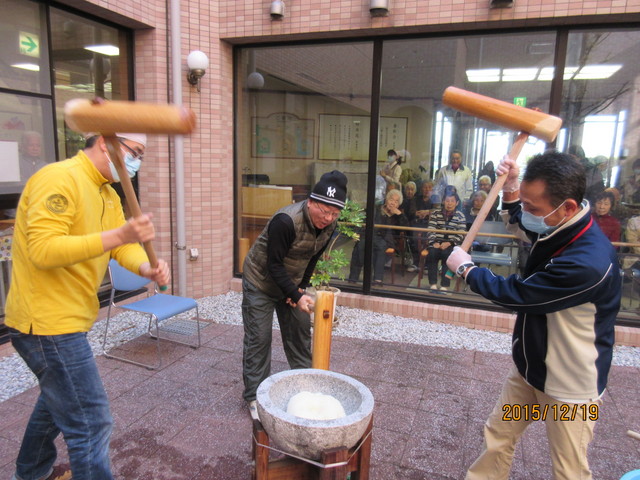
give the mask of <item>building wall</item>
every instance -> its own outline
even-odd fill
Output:
[[[368,0],[338,0],[332,1],[286,0],[285,19],[273,22],[269,15],[270,0],[236,0],[182,0],[181,5],[181,78],[183,103],[193,109],[198,119],[197,131],[185,138],[186,232],[186,248],[198,248],[201,257],[195,262],[187,261],[187,293],[195,298],[227,292],[233,277],[233,184],[233,44],[307,38],[355,37],[379,34],[464,28],[467,23],[484,26],[489,22],[501,22],[500,26],[511,26],[522,20],[540,19],[539,26],[569,16],[620,15],[640,12],[640,0],[516,0],[513,9],[488,9],[489,0],[405,0],[390,0],[391,12],[387,18],[370,18]],[[101,1],[67,0],[65,4],[135,29],[135,95],[139,101],[166,102],[171,100],[168,26],[164,0],[119,0]],[[153,211],[158,233],[155,245],[161,258],[175,258],[175,181],[173,160],[168,137],[152,137],[140,176],[140,200],[143,211]],[[186,56],[196,48],[208,54],[210,63],[199,93],[186,82]],[[178,272],[174,259],[174,276]]]
[[[387,17],[373,18],[369,15],[369,0],[347,0],[327,2],[308,0],[286,0],[286,17],[281,21],[272,22],[268,14],[270,1],[254,1],[237,2],[233,0],[220,1],[220,19],[221,37],[237,38],[297,34],[310,32],[327,33],[345,31],[355,34],[360,30],[387,28],[399,28],[476,22],[499,21],[505,22],[516,20],[572,16],[601,15],[636,13],[640,11],[640,0],[515,0],[513,8],[489,9],[490,0],[433,0],[429,1],[415,0],[389,0],[391,14]]]

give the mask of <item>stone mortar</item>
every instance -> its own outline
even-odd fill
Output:
[[[373,396],[368,388],[360,382],[348,376],[330,371],[315,369],[298,369],[284,371],[271,376],[261,383],[257,391],[257,405],[259,418],[270,439],[271,444],[283,451],[308,459],[318,460],[324,450],[340,447],[350,448],[355,446],[364,433],[372,416],[374,404]],[[332,396],[340,401],[347,416],[334,420],[314,420],[301,418],[287,413],[287,406],[291,397],[303,391],[317,392]]]

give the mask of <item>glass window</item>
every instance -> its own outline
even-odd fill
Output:
[[[55,160],[53,137],[51,100],[46,99],[0,93],[0,170],[2,174],[0,182],[0,209],[13,209],[27,179],[38,169],[46,164]]]
[[[638,119],[640,115],[638,89],[640,70],[637,53],[640,46],[640,31],[578,31],[570,33],[564,75],[562,115],[564,123],[558,143],[558,147],[579,157],[587,169],[587,197],[593,209],[594,219],[612,242],[618,242],[619,255],[624,274],[622,312],[638,312],[637,279],[640,273],[640,215],[640,149]]]
[[[0,61],[4,67],[0,71],[0,87],[10,89],[43,94],[51,94],[50,74],[44,4],[22,0],[4,0],[0,5]]]
[[[73,155],[84,146],[84,139],[80,134],[67,128],[64,122],[63,111],[65,103],[72,98],[86,98],[91,99],[97,96],[111,100],[128,100],[128,65],[127,34],[123,31],[52,7],[51,16],[52,59],[55,75],[54,81],[56,101],[56,119],[58,127],[58,147],[60,158],[66,158]]]
[[[435,244],[460,244],[477,214],[495,178],[494,167],[509,150],[519,132],[459,112],[442,104],[442,96],[447,86],[454,86],[499,100],[548,112],[556,68],[562,69],[562,95],[560,116],[564,123],[556,141],[557,148],[583,158],[589,182],[598,185],[586,193],[592,204],[597,203],[597,194],[610,187],[614,199],[600,202],[611,205],[611,217],[620,223],[620,238],[610,238],[618,248],[626,278],[623,310],[637,312],[639,299],[633,289],[640,270],[640,197],[640,144],[638,137],[639,31],[575,31],[568,34],[565,65],[556,66],[556,32],[532,32],[454,37],[383,40],[381,59],[373,58],[373,43],[242,49],[239,56],[237,145],[238,165],[237,236],[239,272],[248,249],[276,209],[292,201],[304,200],[321,173],[337,167],[349,176],[349,197],[362,205],[373,204],[373,237],[342,244],[350,265],[341,270],[353,287],[367,291],[362,270],[369,272],[374,290],[409,296],[429,294],[428,298],[489,305],[485,299],[465,289],[464,282],[444,280],[446,253],[438,252]],[[530,245],[506,232],[498,213],[500,199],[496,201],[471,250],[473,261],[502,275],[522,273]],[[371,100],[380,111],[375,168],[369,166],[370,104]],[[517,159],[523,171],[528,159],[548,148],[546,142],[531,136]],[[371,99],[372,71],[377,60],[382,62],[380,98]],[[442,214],[452,196],[458,225],[450,225],[449,215]],[[364,243],[371,247],[372,265],[362,268]],[[445,194],[445,185],[454,185],[457,196]],[[397,220],[395,203],[404,218]]]
[[[623,203],[640,204],[640,192],[636,193],[633,165],[634,160],[640,156],[638,150],[638,130],[634,121],[637,116],[637,86],[640,75],[640,66],[637,61],[637,49],[640,43],[640,33],[627,31],[615,32],[576,32],[570,34],[564,76],[562,112],[564,123],[558,142],[558,148],[578,155],[588,168],[597,164],[602,184],[597,188],[619,187]],[[587,196],[593,202],[596,191],[592,189]]]
[[[338,168],[348,177],[348,197],[364,207],[367,199],[367,187],[371,92],[372,44],[355,43],[311,46],[245,49],[241,52],[237,78],[238,122],[236,131],[238,168],[237,234],[238,256],[237,269],[241,270],[244,256],[275,211],[288,204],[305,200],[322,174]],[[350,259],[354,242],[340,237],[334,246]],[[346,265],[337,276],[349,276]]]
[[[484,193],[474,193],[484,188],[487,194],[496,176],[487,163],[496,164],[508,152],[517,132],[465,114],[443,105],[442,96],[447,86],[454,86],[500,100],[548,111],[551,83],[547,71],[554,65],[555,34],[528,33],[521,34],[385,41],[383,52],[382,85],[380,108],[382,118],[393,118],[401,127],[395,146],[380,139],[379,161],[382,169],[387,161],[387,148],[393,148],[402,161],[397,182],[394,187],[386,176],[387,187],[401,190],[403,198],[402,210],[410,229],[394,228],[395,241],[388,245],[396,250],[394,257],[386,260],[390,264],[378,276],[383,278],[384,289],[424,294],[424,289],[440,293],[457,292],[461,285],[447,278],[445,261],[452,247],[460,244],[484,200]],[[477,262],[484,261],[501,274],[515,273],[519,248],[515,239],[505,242],[482,231],[472,252]],[[544,150],[545,142],[531,137],[520,157],[522,165],[533,154]],[[486,225],[487,229],[495,227],[495,233],[504,233],[497,220],[497,202],[487,219],[497,223]],[[457,194],[451,200],[445,193],[453,185]],[[486,173],[490,181],[478,181]],[[433,230],[446,230],[451,233],[438,233]]]

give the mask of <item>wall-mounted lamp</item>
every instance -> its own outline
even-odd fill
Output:
[[[270,11],[270,15],[272,20],[282,20],[285,14],[285,3],[281,0],[274,0],[271,4]]]
[[[383,17],[388,16],[389,12],[389,0],[371,0],[370,5],[370,13],[372,17]]]
[[[187,56],[187,65],[189,69],[189,73],[187,75],[187,79],[190,84],[197,86],[197,91],[200,92],[200,79],[204,76],[209,64],[209,60],[206,54],[199,50],[194,50]]]
[[[513,7],[514,1],[515,0],[491,0],[490,3],[490,8],[509,8]]]

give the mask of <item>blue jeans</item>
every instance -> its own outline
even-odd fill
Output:
[[[46,478],[50,473],[56,458],[55,438],[62,432],[67,446],[74,480],[112,480],[109,456],[109,442],[113,423],[105,390],[99,375],[96,363],[85,333],[78,333],[48,336],[25,334],[10,328],[9,333],[13,346],[38,378],[40,389],[40,394],[28,423],[17,460],[15,478],[19,480],[38,480]]]

